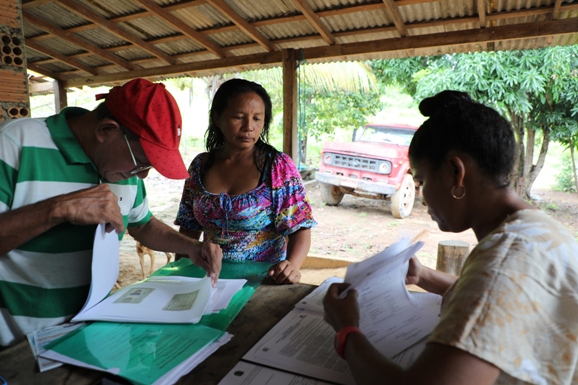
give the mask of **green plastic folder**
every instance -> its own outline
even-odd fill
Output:
[[[234,295],[228,307],[218,313],[204,315],[199,323],[200,324],[221,330],[226,330],[230,324],[253,294],[255,290],[266,276],[269,268],[272,264],[265,262],[223,262],[222,268],[219,278],[228,279],[236,279],[243,278],[247,280],[245,287]],[[184,258],[171,263],[156,271],[152,276],[186,276],[190,277],[201,278],[205,276],[206,272],[198,266],[193,264],[189,259]]]
[[[206,349],[210,344],[222,337],[230,324],[250,298],[266,275],[270,264],[261,262],[223,263],[220,278],[232,279],[243,278],[248,280],[243,289],[236,293],[227,307],[218,313],[204,315],[198,324],[158,324],[99,322],[88,324],[48,344],[45,348],[75,360],[82,366],[89,366],[114,373],[136,384],[150,385],[155,383],[164,382],[163,377],[174,375],[177,378],[187,373],[190,369],[184,370],[178,366],[193,355]],[[155,272],[153,276],[183,276],[201,278],[206,275],[205,271],[192,263],[189,259],[181,259],[167,265]],[[198,362],[189,364],[196,366]]]
[[[186,360],[222,336],[224,331],[197,324],[158,324],[95,322],[76,330],[49,344],[46,348],[76,360],[83,364],[111,372],[136,384],[149,385],[154,383]],[[190,370],[184,370],[182,376]]]

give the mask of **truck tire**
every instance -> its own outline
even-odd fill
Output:
[[[402,219],[409,216],[413,208],[415,197],[415,186],[412,175],[406,174],[399,188],[396,192],[391,198],[391,209],[392,215],[396,218]]]
[[[321,198],[324,203],[331,206],[336,206],[342,201],[344,194],[339,188],[333,185],[328,184],[324,183],[319,183],[321,191]]]

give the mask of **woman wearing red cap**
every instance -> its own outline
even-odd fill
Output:
[[[221,245],[224,261],[242,261],[246,260],[273,263],[268,274],[278,283],[297,283],[301,277],[299,269],[309,250],[311,237],[310,229],[316,225],[299,173],[289,156],[278,151],[267,143],[268,131],[272,116],[272,105],[268,92],[259,84],[241,79],[232,79],[222,84],[215,95],[211,106],[209,127],[206,136],[207,152],[199,155],[193,160],[189,168],[190,177],[186,180],[182,198],[175,224],[179,225],[181,232],[198,239],[203,232],[205,239]]]

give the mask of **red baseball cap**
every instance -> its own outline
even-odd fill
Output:
[[[100,94],[96,96],[97,100],[104,98],[106,106],[118,122],[138,136],[143,149],[151,165],[164,176],[171,179],[184,179],[190,177],[179,150],[179,146],[182,130],[182,120],[179,108],[175,100],[162,83],[153,83],[145,79],[139,78],[130,81],[121,86],[116,86],[111,89],[108,94]]]

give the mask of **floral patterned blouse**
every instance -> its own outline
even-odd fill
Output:
[[[571,233],[562,225],[539,210],[521,210],[508,217],[505,222],[480,242],[467,258],[459,278],[444,295],[441,320],[430,336],[429,341],[457,347],[498,367],[502,371],[495,385],[563,385],[578,384],[578,244]]]
[[[192,162],[189,168],[190,177],[186,180],[180,205],[175,224],[193,231],[204,231],[204,240],[209,240],[222,246],[224,260],[239,261],[245,260],[276,263],[286,258],[286,243],[284,237],[302,228],[312,228],[317,224],[312,215],[312,211],[299,172],[289,156],[280,152],[272,163],[270,174],[270,183],[265,182],[265,171],[258,187],[244,194],[231,196],[225,193],[215,194],[205,190],[201,178],[201,171],[203,154],[199,154]]]

